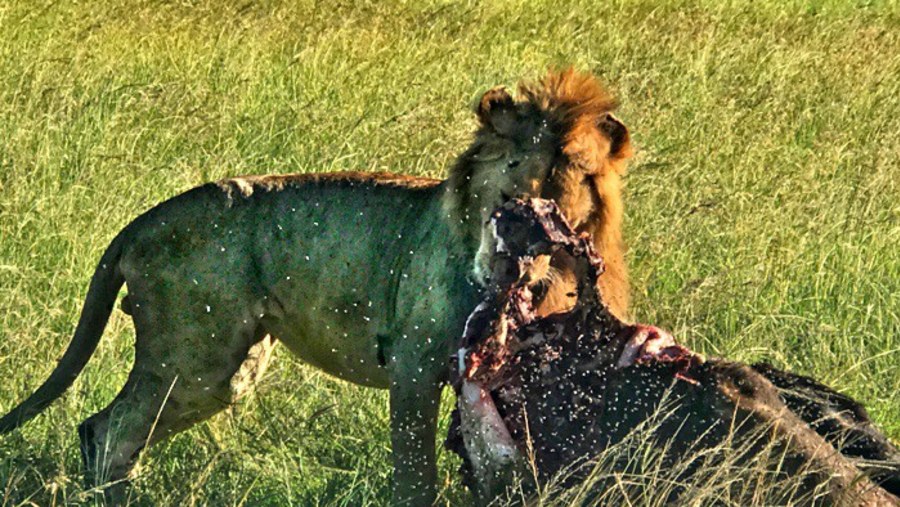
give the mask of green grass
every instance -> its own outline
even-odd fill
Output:
[[[631,2],[509,2],[375,1],[314,2],[122,1],[88,2],[11,0],[0,4],[0,379],[0,408],[3,413],[45,379],[70,338],[91,273],[102,250],[121,227],[152,205],[192,186],[228,175],[359,169],[442,176],[475,127],[470,105],[486,88],[541,74],[549,65],[573,64],[600,74],[621,100],[620,116],[630,127],[638,150],[628,179],[626,236],[638,319],[668,327],[695,350],[743,361],[767,360],[792,371],[812,375],[862,401],[889,436],[900,438],[900,52],[900,4],[894,1]],[[138,480],[140,504],[352,505],[388,502],[390,478],[387,395],[330,379],[281,351],[257,393],[236,409],[151,450]],[[26,428],[0,439],[0,505],[57,505],[78,500],[81,468],[75,426],[110,401],[129,371],[133,333],[126,316],[116,311],[97,354],[70,392]],[[442,499],[463,503],[468,496],[455,478],[456,460],[441,452]]]

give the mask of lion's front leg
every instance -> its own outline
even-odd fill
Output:
[[[431,506],[437,497],[435,488],[437,479],[435,440],[442,384],[431,371],[420,372],[418,367],[400,367],[392,371],[390,391],[391,436],[394,471],[393,476],[393,504],[407,506]]]

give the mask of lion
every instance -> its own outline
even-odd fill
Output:
[[[160,204],[135,219],[111,241],[93,275],[80,318],[68,349],[43,385],[0,420],[0,433],[9,432],[36,416],[71,385],[95,350],[123,283],[129,292],[122,304],[136,326],[135,359],[126,384],[111,404],[78,426],[87,484],[103,488],[109,501],[123,498],[129,475],[143,448],[215,415],[233,403],[264,364],[266,354],[250,354],[277,341],[305,361],[337,377],[362,385],[389,389],[395,503],[429,505],[436,496],[435,436],[441,390],[449,376],[448,357],[489,275],[493,236],[488,230],[490,213],[511,196],[554,198],[576,230],[591,233],[609,268],[600,283],[616,315],[626,313],[628,288],[622,256],[620,179],[630,152],[629,132],[611,113],[616,103],[592,75],[568,69],[520,86],[517,100],[501,87],[486,92],[475,108],[480,124],[470,147],[459,156],[446,181],[381,173],[343,173],[237,177],[199,186]],[[543,269],[535,273],[546,314],[562,309],[574,301],[565,264],[542,257]]]

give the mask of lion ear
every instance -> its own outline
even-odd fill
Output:
[[[626,126],[618,119],[614,115],[607,113],[599,123],[599,128],[610,138],[610,158],[617,159],[623,159],[631,156],[632,152],[629,132]]]
[[[501,134],[508,132],[513,128],[516,119],[515,104],[511,96],[504,87],[498,86],[488,91],[483,95],[476,108],[476,113],[483,127],[490,128]]]

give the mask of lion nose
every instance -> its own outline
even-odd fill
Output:
[[[542,184],[537,180],[533,180],[526,183],[517,183],[514,188],[514,197],[519,199],[526,200],[540,196]],[[505,193],[501,192],[504,197],[508,197]]]

